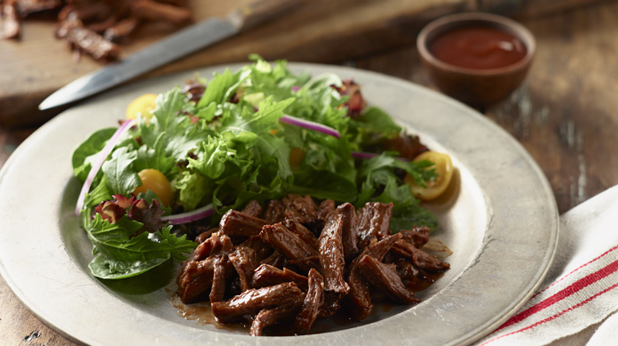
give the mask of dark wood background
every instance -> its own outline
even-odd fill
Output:
[[[526,82],[507,99],[481,111],[520,141],[538,163],[551,185],[561,214],[618,182],[618,139],[618,1],[512,1],[486,0],[480,2],[494,10],[514,15],[533,32],[537,40],[538,52]],[[17,300],[4,281],[0,279],[0,343],[8,345],[45,345],[64,346],[72,343],[48,328],[35,317]],[[377,52],[339,57],[334,61],[323,57],[304,60],[336,63],[379,72],[399,77],[434,89],[433,84],[421,64],[413,42],[380,48]],[[37,128],[12,128],[0,127],[0,167],[4,164],[15,148]]]
[[[522,20],[523,24],[531,30],[537,40],[538,48],[534,63],[524,84],[507,99],[495,105],[481,111],[516,138],[531,154],[547,177],[555,194],[559,210],[562,213],[610,187],[618,183],[618,59],[618,2],[610,2],[602,5],[588,6],[548,16]],[[354,66],[400,77],[435,89],[413,46],[349,61]]]

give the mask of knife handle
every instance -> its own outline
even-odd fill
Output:
[[[257,0],[230,13],[228,16],[229,21],[241,31],[242,31],[252,28],[277,17],[300,6],[303,0]]]

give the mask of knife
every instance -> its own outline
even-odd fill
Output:
[[[225,19],[215,18],[210,18],[179,31],[115,64],[104,67],[81,77],[61,88],[46,98],[39,106],[39,110],[45,110],[74,102],[101,92],[161,66],[261,24],[297,7],[303,0],[259,0],[231,12]]]

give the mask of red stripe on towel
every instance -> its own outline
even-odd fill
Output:
[[[584,288],[602,279],[618,270],[618,260],[578,280],[544,300],[521,312],[514,316],[497,329],[496,331],[520,322],[540,311],[569,297]]]
[[[563,315],[568,312],[580,307],[586,304],[596,298],[604,294],[617,287],[618,287],[618,283],[616,283],[611,286],[584,300],[575,305],[564,310],[554,315],[543,320],[537,322],[533,324],[517,330],[497,337],[489,340],[479,346],[484,346],[492,342],[500,339],[504,337],[519,333],[535,327],[555,319]]]
[[[531,298],[532,299],[541,293],[552,287],[568,277],[574,273],[605,256],[611,252],[617,249],[618,249],[618,245],[617,245],[595,258],[585,263],[566,274],[559,279],[554,282],[550,285],[546,287],[542,290],[534,294]]]

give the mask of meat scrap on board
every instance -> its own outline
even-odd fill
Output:
[[[175,28],[179,28],[193,22],[193,17],[184,0],[117,0],[113,1],[103,0],[0,0],[1,9],[0,13],[3,19],[3,39],[19,39],[21,35],[21,20],[36,16],[57,16],[57,22],[54,34],[57,38],[67,41],[71,49],[81,54],[85,54],[100,62],[108,62],[120,59],[121,51],[119,44],[128,41],[135,32],[147,22],[161,22],[168,23]]]

